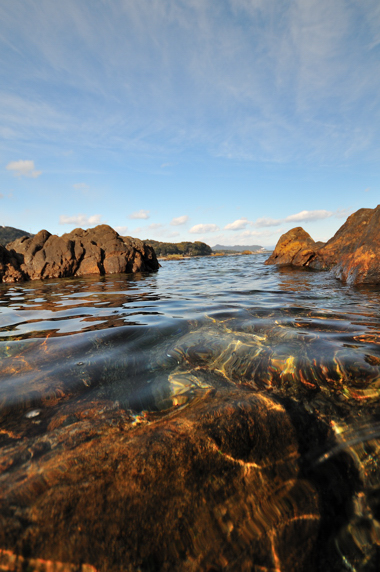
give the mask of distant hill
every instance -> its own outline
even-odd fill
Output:
[[[220,251],[232,251],[236,252],[251,251],[258,251],[262,249],[266,250],[262,246],[258,245],[238,245],[230,246],[220,245],[218,244],[212,247],[213,252]]]
[[[23,230],[12,227],[4,226],[0,226],[0,244],[4,246],[10,242],[14,240],[23,236],[33,236],[32,234],[27,232]]]
[[[211,255],[212,251],[210,246],[202,242],[197,241],[195,242],[190,242],[170,243],[153,240],[147,240],[143,241],[149,245],[153,247],[157,256],[177,255],[182,256],[202,256]]]

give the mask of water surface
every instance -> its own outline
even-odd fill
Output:
[[[173,411],[189,411],[200,397],[212,403],[214,390],[234,397],[236,388],[279,399],[318,420],[330,433],[326,442],[300,447],[298,462],[306,479],[317,480],[319,470],[343,453],[350,461],[355,483],[352,488],[349,506],[337,516],[338,525],[332,528],[331,570],[376,570],[380,543],[379,450],[380,332],[380,287],[348,287],[326,273],[264,266],[265,254],[163,261],[159,273],[52,280],[0,286],[0,352],[2,368],[0,374],[1,436],[4,454],[15,435],[43,435],[62,406],[73,414],[94,403],[99,410],[103,405],[128,412],[132,424],[149,423],[149,415],[170,416]]]

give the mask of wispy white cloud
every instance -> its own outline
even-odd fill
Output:
[[[169,157],[171,152],[200,146],[210,154],[226,157],[280,162],[303,159],[325,161],[378,153],[379,91],[378,56],[380,17],[378,0],[354,1],[332,0],[228,0],[216,6],[214,0],[179,2],[175,0],[99,3],[94,11],[89,3],[68,0],[58,5],[47,0],[39,0],[38,5],[28,1],[14,0],[0,5],[0,32],[8,54],[2,63],[6,80],[0,89],[0,123],[9,139],[34,137],[37,129],[39,140],[52,141],[59,136],[68,149],[77,144],[110,148],[124,152],[126,148]],[[31,84],[27,98],[22,95]]]
[[[194,225],[189,231],[190,233],[195,234],[205,234],[215,232],[221,229],[215,224],[197,224],[199,225]]]
[[[128,217],[131,219],[148,219],[150,216],[150,212],[151,211],[142,209],[138,211],[133,213]]]
[[[341,208],[343,209],[339,209],[333,213],[336,218],[346,218],[351,215],[354,211],[354,209],[350,208]]]
[[[148,226],[148,228],[151,230],[157,230],[163,227],[164,226],[160,223],[153,223]]]
[[[284,223],[310,222],[314,221],[321,220],[331,217],[334,213],[330,211],[324,210],[317,210],[311,211],[305,210],[300,212],[286,217],[282,219],[262,218],[257,219],[254,223],[256,227],[270,227],[279,226]]]
[[[128,227],[126,226],[115,226],[114,229],[119,235],[123,236],[127,235],[128,229]]]
[[[95,215],[89,216],[82,214],[71,216],[61,215],[59,218],[59,224],[64,225],[64,224],[77,225],[83,227],[96,226],[94,225],[102,224],[101,215],[97,214]]]
[[[311,211],[305,210],[298,213],[289,216],[284,219],[285,222],[308,222],[325,219],[331,217],[333,214],[333,212],[325,210],[317,210]]]
[[[5,168],[13,172],[15,176],[19,177],[23,176],[27,177],[36,178],[42,174],[42,171],[38,171],[35,169],[34,160],[20,160],[16,161],[11,161]]]
[[[263,231],[247,229],[232,235],[229,233],[217,235],[212,238],[214,244],[220,244],[229,246],[234,245],[273,245],[277,242],[279,234],[284,232],[283,228],[272,230],[261,230]]]
[[[263,238],[271,237],[277,235],[282,232],[283,232],[283,229],[277,229],[274,231],[262,231],[246,230],[241,233],[241,237],[245,239],[250,237]]]
[[[232,223],[227,224],[224,228],[224,230],[231,230],[235,231],[240,230],[246,228],[247,225],[251,224],[251,223],[247,218],[243,217],[240,219],[236,220]]]
[[[170,224],[174,226],[177,226],[186,224],[188,222],[189,218],[187,215],[184,215],[179,217],[173,218]]]
[[[283,219],[275,219],[263,217],[264,218],[260,218],[255,221],[255,226],[258,227],[270,227],[282,225]]]
[[[77,183],[73,184],[73,188],[77,190],[80,190],[85,191],[89,189],[90,188],[88,184],[81,182],[83,183]]]

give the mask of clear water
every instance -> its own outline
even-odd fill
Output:
[[[350,507],[337,517],[340,525],[334,528],[331,553],[336,555],[335,570],[376,570],[380,542],[380,466],[379,462],[380,322],[380,287],[348,287],[326,273],[264,266],[266,255],[252,255],[163,261],[159,273],[54,280],[0,286],[0,444],[0,458],[9,455],[9,442],[17,450],[17,435],[25,440],[47,432],[48,422],[62,407],[75,413],[86,403],[105,404],[128,412],[132,424],[150,423],[149,415],[169,416],[175,410],[186,412],[200,396],[212,403],[212,389],[233,394],[235,388],[288,400],[329,428],[330,436],[326,443],[302,452],[304,473],[317,471],[343,453],[351,459],[358,482],[352,493]],[[4,462],[3,478],[9,490],[8,465]]]

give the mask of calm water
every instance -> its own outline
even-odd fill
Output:
[[[265,255],[163,261],[159,273],[55,280],[0,286],[0,351],[2,367],[0,373],[1,434],[5,448],[19,426],[44,431],[50,416],[63,404],[74,412],[83,401],[112,404],[130,413],[133,423],[139,424],[149,412],[168,415],[175,409],[186,411],[200,395],[209,395],[212,388],[228,393],[238,387],[288,400],[329,428],[331,434],[325,445],[312,446],[301,454],[304,473],[326,465],[343,453],[350,458],[357,482],[353,489],[349,507],[340,515],[331,540],[342,570],[377,570],[380,540],[380,467],[379,463],[380,415],[379,401],[380,381],[380,287],[348,287],[325,273],[264,266]]]

